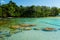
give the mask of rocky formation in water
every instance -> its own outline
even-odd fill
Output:
[[[45,28],[41,30],[45,31],[55,31],[57,29],[53,28]]]
[[[20,24],[21,27],[28,27],[35,26],[35,24]]]
[[[27,27],[35,26],[35,24],[22,24],[18,25],[13,25],[8,28],[15,29],[22,28],[23,27]],[[26,28],[28,29],[30,28]]]

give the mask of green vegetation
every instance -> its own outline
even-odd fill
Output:
[[[25,7],[21,5],[19,6],[15,5],[17,4],[11,1],[7,4],[0,5],[0,17],[35,17],[33,18],[38,17],[46,17],[55,16],[59,14],[60,12],[60,8],[54,7],[50,7],[52,8],[45,6],[37,6],[31,5],[33,6],[27,6]]]

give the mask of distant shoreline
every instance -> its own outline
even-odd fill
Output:
[[[46,18],[57,18],[57,17],[60,18],[60,16],[56,16],[56,17],[43,17]]]
[[[57,17],[4,17],[7,18],[60,18],[60,16],[55,16]],[[1,17],[0,17],[1,20],[3,18]]]

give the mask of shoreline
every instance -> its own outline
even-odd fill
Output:
[[[60,16],[55,16],[57,17],[43,17],[46,18],[60,18]]]
[[[8,18],[60,18],[60,16],[55,16],[57,17],[5,17]],[[0,19],[4,19],[2,18],[0,17]]]

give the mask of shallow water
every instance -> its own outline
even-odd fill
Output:
[[[25,24],[35,24],[37,25],[33,27],[36,27],[37,29],[37,27],[42,29],[43,28],[50,27],[59,29],[57,28],[60,28],[60,17],[58,18],[57,16],[56,18],[55,17],[51,18],[16,18],[6,19],[8,18],[4,19],[8,21],[5,21],[8,23],[1,25],[0,24],[1,28],[0,26],[1,30],[6,31],[8,30],[9,32],[10,30],[8,27],[12,25]],[[51,32],[47,32],[40,30],[28,30],[30,31],[25,31],[19,32],[15,34],[14,33],[11,37],[7,37],[3,40],[60,40],[60,30],[55,31]],[[2,21],[3,21],[3,20],[2,19]]]

